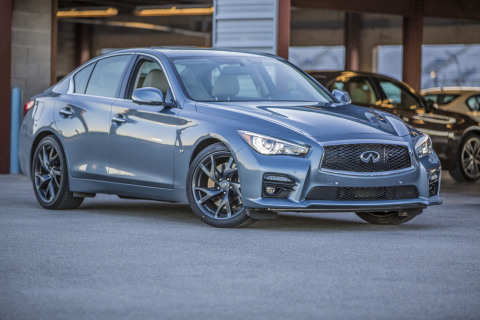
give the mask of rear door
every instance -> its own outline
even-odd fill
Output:
[[[73,76],[73,84],[68,93],[63,95],[57,100],[54,118],[55,124],[62,138],[69,165],[71,175],[78,178],[103,179],[107,174],[108,152],[108,137],[110,128],[111,110],[111,105],[117,97],[118,91],[123,75],[132,56],[123,54],[100,59],[84,67]]]

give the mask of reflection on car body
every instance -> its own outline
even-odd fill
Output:
[[[150,48],[120,50],[95,58],[81,66],[53,87],[32,98],[33,105],[24,118],[21,131],[20,157],[23,170],[32,178],[35,194],[39,203],[48,209],[77,208],[85,198],[100,193],[115,194],[125,198],[137,198],[189,203],[193,211],[202,221],[217,227],[246,226],[257,219],[270,218],[278,211],[353,211],[366,221],[382,224],[398,224],[412,219],[428,206],[442,203],[439,194],[440,162],[432,148],[429,136],[411,127],[389,113],[351,105],[337,99],[305,73],[281,58],[269,55],[218,50]],[[43,112],[39,115],[39,105],[43,105]]]
[[[480,177],[480,128],[478,123],[467,115],[436,109],[436,105],[431,101],[426,101],[408,85],[386,76],[364,72],[342,71],[308,71],[314,78],[331,90],[337,89],[346,91],[351,95],[352,103],[392,113],[411,125],[431,136],[434,148],[442,163],[442,167],[449,170],[454,179],[461,181],[477,181]]]

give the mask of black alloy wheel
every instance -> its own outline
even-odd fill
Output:
[[[464,139],[459,149],[460,151],[457,160],[456,167],[449,171],[453,178],[458,181],[477,181],[480,177],[480,136],[476,134],[468,134]]]
[[[48,209],[70,209],[77,208],[83,201],[84,197],[74,197],[72,192],[69,191],[68,184],[68,177],[65,158],[59,142],[54,136],[47,136],[41,140],[35,151],[32,161],[32,175],[34,192],[39,204]]]
[[[218,143],[210,146],[200,152],[194,160],[191,165],[187,179],[187,194],[190,206],[194,212],[201,220],[210,225],[217,227],[241,227],[249,225],[255,221],[248,216],[242,202],[241,187],[237,166],[234,158],[227,147],[224,144]]]
[[[480,136],[472,135],[467,138],[462,147],[460,158],[463,170],[464,173],[468,180],[477,180],[480,176]]]

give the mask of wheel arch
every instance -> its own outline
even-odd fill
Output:
[[[67,163],[68,165],[68,158],[65,153],[65,149],[63,146],[62,141],[56,132],[46,129],[36,134],[34,139],[30,150],[29,161],[29,169],[28,167],[29,172],[28,173],[29,177],[31,177],[31,170],[33,161],[33,157],[36,149],[41,140],[48,136],[55,136],[59,142],[63,152],[65,155]]]
[[[473,126],[468,128],[463,132],[461,140],[463,142],[465,138],[468,134],[475,134],[480,136],[480,127],[476,126]]]
[[[203,150],[209,146],[214,144],[217,143],[221,143],[225,145],[230,151],[234,156],[234,152],[233,152],[231,147],[227,141],[221,137],[219,136],[214,136],[210,135],[203,138],[204,139],[199,139],[194,146],[193,151],[191,154],[189,162],[189,166],[190,166],[197,155]]]

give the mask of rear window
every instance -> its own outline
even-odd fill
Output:
[[[457,94],[427,94],[423,97],[427,100],[431,100],[435,102],[439,105],[445,105],[451,102],[456,99],[459,95]]]
[[[110,57],[102,59],[97,62],[89,81],[85,93],[89,95],[108,97],[112,98],[115,97],[116,91],[122,79],[122,75],[130,59],[130,55],[120,55],[118,56]]]

